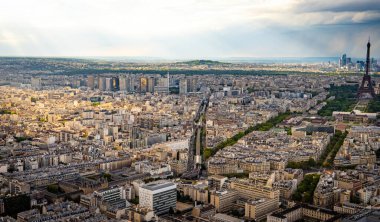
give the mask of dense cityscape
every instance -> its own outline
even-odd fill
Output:
[[[356,65],[344,55],[337,61],[315,64],[252,64],[219,62],[208,60],[162,63],[131,63],[97,60],[41,58],[0,58],[1,85],[0,90],[0,156],[1,188],[0,211],[3,221],[266,221],[280,222],[301,221],[372,221],[380,216],[380,170],[377,159],[380,155],[380,79],[375,74],[380,70],[377,62],[368,53],[366,62],[357,61]]]
[[[13,0],[1,2],[0,13],[0,222],[327,222],[380,222],[380,0],[94,0]]]

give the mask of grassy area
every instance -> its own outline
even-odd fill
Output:
[[[377,97],[370,101],[369,103],[366,111],[372,113],[380,112],[380,96],[377,96]]]
[[[184,195],[182,191],[181,193],[178,189],[177,192],[177,201],[185,203],[192,202],[193,202],[193,201],[189,195]]]
[[[309,170],[312,168],[310,167],[315,167],[317,165],[316,161],[312,158],[310,157],[308,161],[294,162],[292,161],[288,162],[287,167],[288,168],[298,169]]]
[[[21,142],[27,140],[32,140],[32,138],[28,137],[22,137],[24,136],[18,137],[14,136],[14,137],[16,141],[17,142]]]
[[[16,112],[11,110],[0,110],[0,115],[7,114],[16,114]]]
[[[318,162],[318,164],[319,166],[330,167],[333,165],[333,162],[335,158],[336,154],[339,150],[343,143],[347,135],[347,132],[342,133],[342,132],[337,130],[333,137],[331,139],[325,150],[323,152]]]
[[[131,203],[136,205],[139,204],[139,197],[136,196],[134,199],[130,200]]]
[[[306,174],[302,182],[298,185],[297,189],[293,195],[292,194],[292,199],[296,201],[301,201],[305,203],[312,203],[314,191],[319,181],[320,177],[320,175],[318,174]]]
[[[252,93],[253,92],[258,91],[261,89],[256,89],[252,87],[248,87],[247,90],[248,93]]]
[[[247,178],[249,177],[249,173],[247,172],[244,172],[240,173],[235,173],[223,174],[221,175],[229,178],[237,177],[235,178]]]
[[[287,135],[292,135],[291,127],[285,127],[285,131],[287,132]]]
[[[38,121],[43,122],[47,122],[47,119],[43,117],[38,117]]]
[[[104,178],[109,182],[113,181],[112,178],[111,174],[107,173],[103,173],[105,174],[102,174],[103,179]]]
[[[107,180],[107,182],[111,182],[113,181],[112,176],[111,174],[107,173],[100,173],[102,174],[89,176],[87,178],[92,180],[96,180],[95,181],[101,178],[103,178]]]
[[[352,110],[357,102],[356,95],[358,87],[357,85],[349,85],[335,86],[333,84],[329,90],[329,96],[334,96],[335,98],[334,100],[330,100],[326,101],[327,104],[320,110],[318,112],[319,115],[324,116],[331,116],[333,111],[352,111]]]
[[[250,126],[249,128],[244,131],[240,132],[220,143],[214,148],[206,148],[204,151],[204,158],[207,159],[212,156],[216,154],[217,152],[225,147],[233,145],[240,139],[246,135],[254,131],[267,131],[271,129],[273,127],[280,123],[292,114],[289,112],[285,112],[287,113],[282,113],[277,116],[270,119],[264,123],[259,124],[254,126]]]

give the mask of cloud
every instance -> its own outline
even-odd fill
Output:
[[[361,46],[370,35],[373,39],[374,55],[380,55],[379,44],[380,4],[379,0],[363,0],[359,1],[349,0],[285,0],[88,0],[13,0],[2,3],[0,10],[0,55],[39,56],[138,56],[177,57],[200,57],[263,56],[332,56],[346,52],[355,56],[361,56]]]
[[[380,22],[380,12],[375,11],[361,12],[331,12],[314,12],[308,13],[292,14],[288,15],[287,20],[278,20],[278,23],[285,25],[292,26],[297,26],[322,25],[326,25],[349,24],[356,24],[375,23]]]
[[[320,25],[343,24],[353,24],[376,23],[380,22],[380,1],[376,0],[363,0],[359,1],[355,0],[336,0],[332,1],[320,0],[294,0],[290,5],[288,12],[290,16],[290,20],[299,20],[301,25]]]
[[[332,1],[320,0],[297,0],[292,2],[292,8],[297,12],[319,12],[323,11],[338,12],[359,12],[376,10],[380,10],[380,1],[376,0],[336,0]]]

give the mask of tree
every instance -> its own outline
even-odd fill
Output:
[[[315,167],[317,165],[315,160],[314,159],[310,157],[308,160],[308,161],[295,162],[293,161],[288,162],[287,167],[287,168],[300,169],[307,170],[311,168],[311,167]]]
[[[380,149],[377,149],[375,153],[376,153],[376,157],[379,158],[380,158]]]
[[[8,197],[7,196],[4,200],[4,206],[5,214],[14,217],[16,217],[17,213],[25,211],[30,209],[31,208],[30,203],[30,198],[28,195],[24,194],[16,196]]]
[[[55,184],[52,184],[47,186],[47,191],[51,193],[58,194],[59,192],[59,186]]]
[[[324,116],[331,116],[333,111],[350,111],[355,107],[353,106],[357,103],[356,99],[357,85],[346,85],[338,86],[332,85],[329,90],[329,96],[331,97],[335,97],[335,99],[326,101],[326,105],[320,110],[318,112],[319,115]]]
[[[217,152],[225,147],[234,145],[240,139],[246,135],[254,131],[266,131],[270,130],[270,129],[283,121],[291,115],[291,113],[287,112],[286,113],[282,113],[277,116],[270,119],[267,122],[259,124],[254,126],[250,126],[249,128],[242,132],[240,132],[216,145],[213,149],[206,148],[204,152],[204,156],[206,160],[207,159],[212,156],[216,154]]]
[[[132,203],[136,205],[139,204],[139,197],[136,196],[135,198],[130,201]]]
[[[367,108],[367,112],[375,113],[376,112],[380,112],[380,96],[378,96],[376,97],[370,101]]]
[[[31,140],[31,138],[22,136],[20,137],[14,137],[16,141],[17,142],[21,142],[27,140]]]
[[[298,185],[297,189],[292,196],[292,199],[296,201],[300,201],[308,203],[311,203],[313,199],[313,197],[314,191],[319,181],[320,175],[318,174],[307,174],[304,178],[302,182]]]
[[[16,114],[16,112],[11,110],[0,110],[0,115],[5,114]]]
[[[107,173],[104,173],[103,175],[103,179],[104,177],[109,183],[112,179],[110,178],[112,177],[111,174]]]
[[[308,165],[312,167],[316,166],[316,161],[312,158],[310,157],[308,161]]]

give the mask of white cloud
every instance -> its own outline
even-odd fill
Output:
[[[281,45],[284,37],[280,32],[295,29],[307,29],[315,25],[358,24],[371,22],[380,20],[380,11],[375,6],[368,12],[368,5],[377,0],[363,0],[367,11],[352,10],[356,4],[353,0],[344,1],[340,0],[331,1],[299,0],[13,0],[2,2],[0,9],[0,55],[96,56],[174,56],[237,56],[241,55],[248,56],[253,54],[240,44],[268,40],[265,34],[270,30],[272,42],[276,42],[277,46]],[[262,52],[263,54],[276,56],[274,52]],[[293,52],[292,48],[286,48]]]

